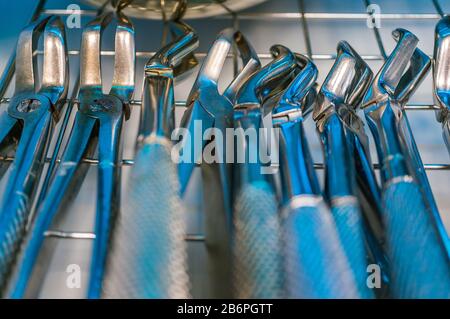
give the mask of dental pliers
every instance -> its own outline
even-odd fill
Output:
[[[188,298],[190,294],[190,283],[187,268],[187,252],[185,216],[186,212],[181,201],[180,188],[176,165],[171,156],[172,144],[171,135],[175,126],[174,115],[174,78],[195,67],[190,55],[198,47],[198,37],[194,30],[182,21],[178,19],[170,21],[171,30],[175,36],[174,40],[156,53],[146,64],[141,119],[138,142],[138,149],[132,169],[124,202],[123,214],[118,217],[113,238],[112,250],[109,254],[107,271],[104,283],[104,296],[110,298]]]
[[[367,65],[357,54],[346,41],[342,41],[338,44],[336,60],[319,92],[313,115],[323,145],[325,164],[325,196],[330,206],[331,210],[342,245],[354,274],[359,293],[362,298],[374,298],[373,293],[366,284],[367,274],[366,241],[362,217],[356,193],[356,175],[352,135],[346,134],[345,123],[340,116],[347,117],[347,113],[351,112],[348,106],[349,100],[356,104],[360,103],[372,79],[372,73]]]
[[[434,96],[435,104],[439,106],[439,110],[437,110],[436,114],[438,121],[442,123],[443,129],[443,137],[450,155],[450,72],[450,16],[444,16],[436,26],[435,33],[434,61],[433,68],[433,72]]]
[[[375,78],[363,101],[362,107],[377,147],[378,158],[381,166],[383,217],[386,228],[387,249],[390,263],[392,296],[398,298],[448,298],[450,294],[450,272],[448,250],[448,238],[437,211],[430,206],[432,199],[425,189],[427,185],[423,183],[424,169],[419,157],[412,134],[402,109],[408,99],[412,95],[429,68],[430,60],[417,46],[418,40],[411,32],[403,29],[396,29],[393,33],[394,39],[399,42]]]
[[[230,290],[229,269],[227,260],[229,260],[229,233],[231,213],[230,183],[231,169],[225,158],[225,150],[219,142],[225,137],[226,129],[233,127],[233,102],[240,87],[252,74],[260,68],[260,62],[254,50],[241,33],[226,29],[220,33],[210,49],[200,69],[187,100],[187,108],[181,121],[181,131],[185,130],[191,135],[187,137],[182,136],[182,140],[176,145],[180,151],[178,166],[181,194],[184,195],[196,163],[201,163],[205,219],[205,225],[206,243],[209,248],[210,261],[209,265],[212,276],[211,284],[212,294],[217,297],[230,297]],[[235,43],[244,66],[223,93],[219,93],[218,80],[225,61],[233,43]],[[211,148],[215,144],[215,161],[205,161],[203,153],[208,144]],[[201,144],[197,139],[201,138]],[[215,138],[218,134],[222,135]]]
[[[303,127],[303,114],[305,99],[315,83],[317,76],[317,69],[314,64],[305,57],[305,66],[285,91],[272,111],[272,119],[273,127],[279,129],[279,143],[281,183],[283,191],[281,196],[283,247],[285,263],[285,274],[286,292],[288,298],[359,298],[359,294],[352,271],[345,253],[341,245],[337,231],[329,209],[322,197]]]
[[[119,11],[117,15],[117,27],[115,37],[115,59],[113,80],[109,94],[103,94],[102,89],[100,58],[101,34],[112,18],[112,14],[103,14],[87,24],[83,32],[80,56],[80,81],[79,104],[70,136],[44,201],[37,210],[36,217],[18,272],[17,280],[10,296],[20,299],[23,295],[44,239],[44,233],[51,225],[53,219],[64,207],[77,192],[80,187],[86,171],[81,164],[82,156],[92,156],[97,144],[99,157],[98,170],[97,201],[94,245],[91,264],[89,284],[87,294],[88,298],[100,298],[101,288],[112,225],[120,207],[120,185],[121,133],[124,120],[129,112],[128,104],[134,89],[134,71],[135,63],[134,30],[130,21]]]
[[[279,61],[273,62],[263,68],[252,76],[242,87],[238,94],[234,108],[234,125],[236,138],[235,151],[235,163],[233,167],[233,221],[232,244],[232,273],[234,298],[282,298],[284,294],[284,276],[281,243],[281,231],[276,194],[270,172],[270,157],[268,145],[269,128],[263,129],[263,105],[265,101],[284,89],[292,78],[289,74],[297,68],[295,55],[286,48],[279,45]],[[275,63],[285,62],[286,67],[274,69]]]
[[[8,274],[22,240],[30,215],[31,208],[38,184],[43,168],[52,132],[57,121],[67,93],[69,77],[68,60],[64,26],[60,18],[49,16],[27,26],[20,34],[17,47],[15,92],[6,110],[2,111],[0,118],[0,152],[5,154],[15,149],[15,158],[10,168],[10,172],[0,207],[0,290],[6,283]],[[43,73],[41,87],[37,87],[37,63],[34,52],[42,32],[44,37]],[[7,167],[2,163],[2,176],[6,171]]]

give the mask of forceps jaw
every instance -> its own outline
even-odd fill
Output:
[[[56,121],[58,118],[59,110],[62,105],[61,101],[64,100],[67,94],[69,77],[67,46],[66,48],[64,25],[59,17],[50,16],[37,22],[33,23],[24,29],[20,35],[17,46],[16,77],[16,85],[12,104],[23,103],[22,110],[26,113],[48,103],[42,102],[44,98],[35,98],[37,94],[47,97],[48,102],[51,104],[51,108],[45,108],[52,112]],[[42,33],[44,40],[44,49],[42,79],[41,86],[36,94],[39,81],[36,77],[36,58],[33,54]],[[14,113],[15,105],[9,108],[9,115],[22,117],[24,112]],[[27,98],[27,95],[33,96],[33,98]],[[20,98],[23,98],[23,102],[19,102]]]
[[[281,45],[273,45],[270,50],[274,60],[272,61],[250,77],[241,88],[238,93],[236,101],[237,104],[261,104],[275,95],[286,87],[286,82],[290,82],[292,79],[292,74],[298,67],[296,56],[287,48]]]
[[[332,114],[336,113],[340,115],[344,115],[349,112],[352,112],[361,102],[366,91],[370,84],[372,77],[372,73],[370,69],[364,61],[352,47],[346,41],[342,41],[338,44],[337,51],[337,58],[331,70],[327,76],[322,86],[318,95],[317,102],[314,108],[313,117],[316,122],[317,128],[321,132],[328,117]],[[342,120],[341,116],[338,117]]]
[[[382,109],[382,106],[387,104],[389,99],[395,101],[398,106],[402,107],[415,91],[429,69],[431,64],[429,57],[417,48],[418,40],[416,36],[409,31],[404,29],[397,29],[392,32],[393,37],[398,43],[383,66],[375,78],[371,87],[364,98],[362,108],[369,108],[367,113],[374,111],[378,108]]]
[[[272,119],[274,124],[280,124],[284,121],[288,121],[291,122],[303,119],[304,113],[308,111],[316,94],[315,85],[317,79],[318,73],[317,67],[307,57],[297,54],[296,57],[302,69],[299,73],[284,91],[281,96],[277,105],[272,109]]]

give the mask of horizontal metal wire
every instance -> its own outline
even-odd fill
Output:
[[[419,103],[410,103],[412,104],[407,104],[404,108],[405,110],[412,111],[430,111],[439,110],[439,106],[433,104]],[[136,99],[130,101],[130,105],[134,105],[138,106],[142,105],[142,100]],[[175,102],[176,107],[186,107],[186,101],[181,100]],[[0,99],[0,104],[5,104],[10,102],[11,98],[4,98]],[[75,104],[79,104],[79,100],[73,100],[67,99],[63,102],[65,103],[69,103],[70,102]]]
[[[73,232],[69,231],[53,230],[49,230],[45,232],[44,231],[44,236],[47,237],[53,238],[70,239],[85,239],[92,240],[96,238],[96,237],[95,233],[89,232]],[[200,241],[200,242],[205,240],[205,236],[202,234],[186,234],[185,239],[187,241]]]
[[[304,14],[297,12],[276,13],[272,12],[268,13],[262,12],[256,12],[252,13],[235,13],[240,20],[261,20],[265,21],[270,20],[297,20],[303,17],[307,19],[316,20],[327,20],[331,19],[342,20],[366,20],[369,14],[365,13],[324,13],[316,12],[318,13],[309,12]],[[440,15],[436,13],[384,13],[377,15],[380,19],[389,20],[401,20],[405,19],[410,20],[433,20],[440,19]],[[43,14],[51,15],[71,15],[75,13],[72,10],[56,9],[48,9],[43,11]],[[94,10],[81,10],[76,13],[87,16],[95,16],[97,12]],[[225,13],[211,18],[215,19],[234,19],[233,15]]]
[[[312,59],[317,60],[333,60],[336,58],[336,54],[312,54]],[[151,58],[156,52],[152,51],[136,51],[136,58]],[[383,57],[380,55],[360,55],[365,60],[376,61],[383,60]],[[258,57],[262,60],[267,59],[273,59],[273,56],[269,53],[257,53]],[[103,56],[115,56],[115,51],[111,50],[103,50],[99,53]],[[76,56],[80,54],[80,50],[69,50],[68,53],[69,55]],[[206,57],[207,53],[203,52],[195,53],[196,58],[202,58]],[[34,54],[43,55],[43,50],[36,50]],[[235,56],[231,53],[227,55],[227,59],[231,59]]]
[[[423,165],[426,170],[450,170],[450,164],[431,163]],[[97,158],[82,158],[81,163],[93,165],[98,165],[99,161]],[[122,159],[121,164],[123,166],[130,166],[134,165],[134,159]],[[11,162],[15,159],[13,157],[0,156],[0,162]],[[314,168],[319,169],[324,169],[324,163],[314,163]],[[374,169],[380,169],[380,164],[373,164]],[[45,160],[47,163],[51,161],[51,157],[47,157]],[[60,157],[55,161],[60,164]]]

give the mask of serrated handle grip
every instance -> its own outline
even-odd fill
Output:
[[[360,298],[353,274],[338,237],[335,225],[330,213],[322,201],[318,204],[313,206],[300,206],[286,212],[283,228],[286,271],[286,284],[288,297],[293,298]]]
[[[112,250],[109,257],[109,266],[104,284],[104,296],[112,298],[189,298],[189,280],[187,272],[187,257],[185,235],[184,211],[179,194],[179,185],[176,167],[171,158],[169,144],[156,143],[146,144],[139,150],[129,181],[129,187],[122,215],[118,219]]]
[[[276,199],[269,184],[262,181],[248,184],[242,187],[235,201],[234,216],[233,259],[233,267],[234,295],[238,298],[266,299],[283,297],[283,261],[282,257],[280,224]]]
[[[367,255],[364,243],[364,235],[361,214],[357,202],[353,203],[332,205],[332,213],[343,249],[346,255],[354,275],[358,291],[362,298],[373,298],[375,293],[368,287],[367,282],[368,273],[367,272]]]
[[[383,194],[383,201],[385,208],[385,221],[387,228],[388,249],[391,262],[392,280],[391,286],[393,297],[400,298],[450,298],[450,267],[448,259],[432,220],[431,213],[427,211],[419,188],[415,183],[405,181],[389,183]]]

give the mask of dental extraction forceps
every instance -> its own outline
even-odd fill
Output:
[[[371,83],[372,79],[372,71],[367,68],[366,64],[354,49],[347,44],[347,52],[356,62],[355,68],[362,68],[363,73],[360,77],[360,81],[354,85],[345,103],[345,108],[339,107],[339,118],[341,119],[345,132],[345,136],[352,158],[343,162],[353,162],[355,166],[358,199],[360,203],[364,219],[363,227],[365,231],[365,238],[367,245],[370,261],[379,265],[381,269],[383,284],[381,288],[376,291],[378,296],[382,297],[388,295],[389,277],[389,263],[384,249],[385,243],[385,236],[384,227],[382,219],[383,210],[382,206],[381,193],[373,168],[369,145],[369,140],[364,128],[364,123],[356,113],[356,109],[360,106],[364,95]],[[367,80],[370,74],[370,81]]]
[[[6,284],[6,280],[17,251],[21,243],[29,218],[34,196],[43,167],[53,129],[57,121],[67,93],[69,77],[68,61],[64,25],[59,17],[49,16],[27,26],[20,34],[17,46],[15,91],[7,109],[2,112],[0,116],[0,152],[5,153],[11,148],[15,149],[15,158],[10,168],[10,173],[0,208],[0,263],[0,289]],[[39,38],[44,33],[44,42],[43,73],[41,87],[37,88],[37,62],[34,54]],[[6,166],[2,166],[2,175],[6,170]]]
[[[234,108],[234,123],[236,139],[235,164],[233,168],[234,179],[233,199],[232,270],[232,276],[234,297],[241,298],[280,298],[284,297],[283,263],[281,247],[281,231],[276,194],[268,171],[270,159],[268,152],[268,128],[265,135],[262,129],[262,104],[273,95],[277,95],[278,91],[283,89],[282,84],[290,81],[290,75],[285,73],[293,72],[297,68],[295,56],[286,47],[278,46],[278,51],[284,56],[283,60],[270,63],[252,76],[243,86],[239,92],[236,104]],[[275,67],[280,61],[284,61],[286,68]],[[267,157],[261,159],[262,154]]]
[[[279,102],[272,111],[272,117],[273,127],[279,129],[280,172],[283,189],[281,202],[282,212],[282,226],[285,266],[285,280],[287,298],[358,298],[359,296],[354,277],[344,251],[341,247],[337,231],[328,208],[323,200],[302,124],[305,98],[315,83],[317,76],[317,69],[314,64],[305,57],[307,64],[285,91]]]
[[[219,143],[220,138],[215,138],[220,133],[225,138],[226,128],[233,128],[233,102],[240,87],[254,72],[260,68],[260,63],[256,53],[250,44],[240,32],[234,32],[229,28],[220,33],[211,47],[201,67],[187,100],[187,109],[184,114],[181,123],[181,128],[189,132],[190,136],[182,136],[182,140],[177,146],[181,152],[178,167],[178,171],[180,180],[181,194],[184,195],[196,163],[201,163],[206,233],[206,242],[209,249],[210,272],[213,278],[210,282],[212,286],[212,294],[216,297],[230,297],[229,287],[230,283],[229,276],[228,258],[229,243],[228,236],[230,225],[231,209],[230,186],[231,168],[225,158],[225,151]],[[243,68],[223,93],[219,93],[218,80],[225,61],[233,43],[235,43],[243,63]],[[215,162],[209,163],[203,157],[203,152],[207,145],[215,145],[211,143],[217,143],[215,149]],[[210,140],[214,136],[214,142]],[[201,144],[197,139],[201,138]]]
[[[366,240],[361,213],[356,194],[356,173],[354,165],[352,135],[346,134],[345,123],[340,117],[351,111],[347,105],[351,99],[356,105],[360,104],[365,93],[371,82],[373,74],[367,65],[350,46],[347,42],[342,41],[338,44],[336,60],[320,90],[314,110],[313,115],[323,145],[325,164],[325,196],[330,206],[331,210],[342,245],[354,274],[359,293],[362,298],[374,298],[373,292],[368,288],[366,281],[367,277],[367,263],[365,244]]]
[[[83,156],[92,156],[98,142],[99,163],[98,168],[97,201],[94,243],[87,296],[92,299],[100,296],[111,227],[120,207],[120,171],[121,147],[120,138],[124,118],[128,112],[128,103],[134,89],[134,71],[135,63],[134,30],[130,21],[119,10],[117,14],[117,27],[115,37],[115,60],[112,86],[109,94],[103,94],[102,89],[100,58],[101,34],[112,18],[112,14],[104,14],[90,22],[83,31],[80,56],[80,81],[79,106],[70,136],[45,199],[37,210],[36,220],[19,266],[17,280],[10,295],[15,299],[23,296],[44,239],[44,233],[50,226],[54,218],[78,191],[86,172],[81,163]]]
[[[404,118],[402,107],[414,92],[429,67],[429,58],[417,48],[418,39],[409,31],[397,28],[393,33],[394,39],[399,42],[375,78],[364,99],[362,107],[377,147],[378,158],[381,165],[382,197],[384,210],[383,215],[386,228],[387,247],[390,264],[392,296],[398,298],[448,298],[450,294],[450,271],[448,253],[445,243],[448,239],[437,212],[430,207],[428,194],[423,189],[424,185],[417,167],[419,158],[412,153],[416,148],[411,132]]]
[[[433,68],[434,99],[435,103],[439,108],[436,113],[438,121],[442,123],[443,129],[443,137],[450,155],[450,16],[444,16],[436,26],[435,33],[434,61]]]
[[[185,240],[186,226],[184,221],[186,212],[180,199],[180,188],[176,164],[171,157],[172,144],[171,135],[175,126],[174,115],[174,78],[197,65],[191,60],[189,64],[183,63],[198,46],[198,37],[194,30],[182,21],[171,19],[170,24],[172,33],[176,35],[173,41],[157,52],[146,64],[138,150],[129,180],[122,213],[116,223],[113,239],[112,249],[108,256],[108,266],[104,283],[104,296],[110,298],[190,298],[190,289],[187,265],[187,244]]]

